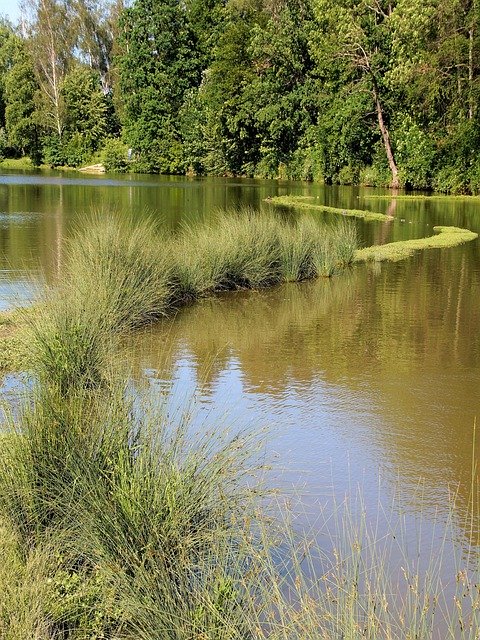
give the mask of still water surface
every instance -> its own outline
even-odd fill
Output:
[[[242,427],[271,427],[267,440],[267,452],[276,454],[276,482],[288,490],[294,486],[311,502],[328,500],[333,485],[338,496],[360,482],[368,503],[388,502],[400,486],[403,506],[412,519],[421,510],[427,519],[446,510],[447,496],[455,486],[462,516],[474,515],[467,527],[461,519],[455,524],[461,548],[480,544],[479,515],[471,500],[472,463],[474,422],[480,415],[480,241],[453,249],[426,252],[401,263],[357,267],[330,280],[283,286],[261,292],[230,294],[198,304],[136,336],[128,351],[135,378],[140,379],[146,373],[151,388],[162,391],[173,385],[176,395],[169,401],[178,403],[195,393],[200,420]],[[28,300],[42,283],[54,284],[63,268],[65,241],[91,211],[155,216],[161,224],[171,228],[208,219],[216,208],[243,204],[262,209],[265,197],[290,193],[314,195],[328,205],[390,212],[395,218],[386,224],[355,221],[363,245],[431,235],[434,224],[454,225],[480,232],[480,200],[393,202],[364,199],[375,190],[270,181],[222,179],[193,179],[141,176],[80,178],[78,173],[19,174],[4,172],[0,176],[0,308],[7,308],[17,301]],[[480,457],[480,436],[477,432],[476,456]]]

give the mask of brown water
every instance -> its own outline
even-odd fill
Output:
[[[447,500],[451,488],[458,488],[459,519],[455,524],[460,546],[480,545],[479,515],[471,500],[472,454],[480,455],[480,432],[474,446],[474,422],[480,415],[480,241],[456,248],[426,252],[400,263],[356,267],[335,279],[279,287],[261,292],[230,294],[182,310],[177,316],[137,335],[128,350],[135,378],[146,373],[153,390],[175,389],[168,402],[179,404],[194,393],[199,421],[230,424],[235,428],[268,426],[271,430],[266,438],[268,454],[276,453],[275,483],[304,492],[306,502],[327,499],[333,485],[340,496],[360,482],[368,503],[388,502],[400,486],[402,507],[413,519],[420,510],[426,518],[448,513]],[[261,209],[265,197],[289,193],[312,194],[331,206],[365,208],[393,213],[394,220],[386,224],[354,222],[365,245],[432,234],[434,224],[456,225],[480,232],[480,201],[445,200],[390,203],[363,199],[370,190],[267,181],[216,179],[198,180],[144,176],[79,178],[79,174],[3,174],[0,179],[0,308],[6,308],[16,299],[28,299],[32,294],[32,281],[54,283],[63,266],[65,240],[90,212],[97,210],[152,215],[171,227],[208,218],[216,207],[244,204]]]

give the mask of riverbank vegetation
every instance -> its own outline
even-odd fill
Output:
[[[480,193],[479,135],[479,10],[476,4],[460,0],[399,0],[369,4],[359,0],[207,0],[148,0],[91,2],[84,0],[27,0],[20,28],[4,22],[0,27],[0,157],[30,156],[33,164],[76,166],[102,162],[108,170],[201,175],[232,175],[324,181],[330,183],[438,189],[449,193]]]
[[[0,335],[5,347],[0,364],[4,369],[18,366],[23,354],[30,359],[41,353],[38,367],[45,370],[45,377],[55,379],[57,369],[67,376],[64,385],[70,386],[75,378],[82,377],[82,384],[97,386],[106,361],[104,356],[113,337],[173,313],[182,306],[218,292],[239,289],[257,289],[282,283],[331,276],[352,263],[357,245],[355,228],[342,222],[332,226],[323,226],[307,216],[288,223],[273,214],[258,214],[248,209],[218,213],[212,222],[196,227],[186,227],[175,235],[163,235],[151,221],[135,222],[129,218],[97,217],[84,227],[70,244],[65,278],[48,305],[38,305],[35,314],[15,315],[7,314],[2,317]],[[19,329],[26,321],[34,330],[27,355],[22,352]],[[74,342],[77,348],[73,352],[58,345]]]
[[[163,315],[180,304],[219,290],[258,286],[319,275],[326,262],[319,246],[335,252],[335,266],[351,261],[354,238],[344,225],[319,233],[318,224],[307,218],[291,224],[272,216],[256,217],[250,212],[229,213],[210,226],[162,237],[150,221],[136,224],[129,220],[109,218],[95,221],[68,246],[69,264],[59,290],[40,302],[34,314],[26,316],[27,330],[23,339],[32,354],[32,390],[24,406],[4,418],[0,464],[0,590],[0,635],[7,640],[61,640],[137,639],[299,640],[305,638],[431,638],[438,629],[453,637],[474,640],[480,627],[477,559],[459,551],[453,587],[442,583],[443,560],[451,567],[457,514],[454,495],[451,501],[451,529],[431,553],[432,561],[425,571],[409,552],[404,519],[391,512],[386,539],[378,536],[378,513],[369,520],[363,503],[336,503],[323,531],[323,545],[296,532],[288,521],[289,513],[261,484],[267,471],[259,435],[232,432],[228,424],[215,425],[215,434],[191,422],[192,407],[187,405],[182,413],[168,413],[124,380],[125,363],[118,361],[118,340],[130,330]],[[402,571],[397,575],[389,561],[395,551],[402,559]]]
[[[17,371],[31,368],[38,347],[43,354],[38,365],[53,373],[58,367],[67,372],[67,386],[79,376],[94,386],[101,383],[101,373],[113,338],[174,313],[183,306],[220,292],[242,289],[258,289],[284,283],[332,276],[354,263],[403,260],[420,250],[453,247],[476,239],[479,234],[455,227],[434,227],[435,236],[358,248],[354,226],[343,221],[332,226],[319,225],[312,217],[302,216],[294,222],[287,222],[268,213],[258,214],[247,209],[219,213],[210,224],[183,228],[177,235],[166,235],[158,230],[152,221],[135,222],[129,218],[94,218],[71,242],[64,281],[47,306],[43,305],[17,311],[0,313],[0,371]],[[79,356],[81,343],[84,350],[78,360],[70,361],[68,349],[60,358],[57,342],[68,342],[68,337],[79,344],[74,357]],[[38,329],[39,340],[25,337],[30,326]],[[286,198],[278,204],[297,207],[298,200]],[[301,208],[317,210],[309,201],[300,200]],[[326,212],[338,214],[345,211],[328,207]],[[92,307],[85,300],[95,300]]]

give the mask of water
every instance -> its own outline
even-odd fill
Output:
[[[359,266],[334,279],[282,286],[261,292],[229,294],[183,309],[176,317],[137,334],[127,349],[135,378],[141,379],[146,372],[151,388],[162,391],[171,385],[177,390],[172,403],[196,393],[199,420],[232,424],[234,428],[268,426],[267,457],[275,457],[275,481],[286,491],[302,493],[309,508],[330,499],[333,485],[340,496],[360,482],[368,506],[391,501],[400,486],[400,505],[412,519],[421,511],[424,518],[447,517],[449,492],[456,489],[459,518],[454,527],[461,549],[480,544],[479,515],[471,501],[474,423],[480,414],[479,388],[480,376],[480,241],[456,248],[425,252],[397,264]],[[0,175],[0,309],[31,298],[42,285],[55,283],[64,266],[65,241],[91,212],[108,211],[121,215],[152,215],[169,228],[210,218],[215,208],[240,205],[265,208],[264,197],[290,193],[315,195],[326,205],[377,210],[395,215],[390,223],[355,222],[364,245],[430,235],[434,225],[454,225],[480,232],[480,200],[400,201],[367,200],[365,196],[381,191],[282,182],[226,179],[195,179],[142,176],[80,178],[78,173],[4,174]]]

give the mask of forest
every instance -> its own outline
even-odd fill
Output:
[[[478,107],[480,91],[480,8],[476,0],[135,0],[25,0],[21,21],[16,26],[3,19],[0,25],[0,158],[29,158],[34,166],[75,167],[101,161],[107,170],[186,175],[240,176],[438,190],[449,193],[480,193],[480,115]]]

